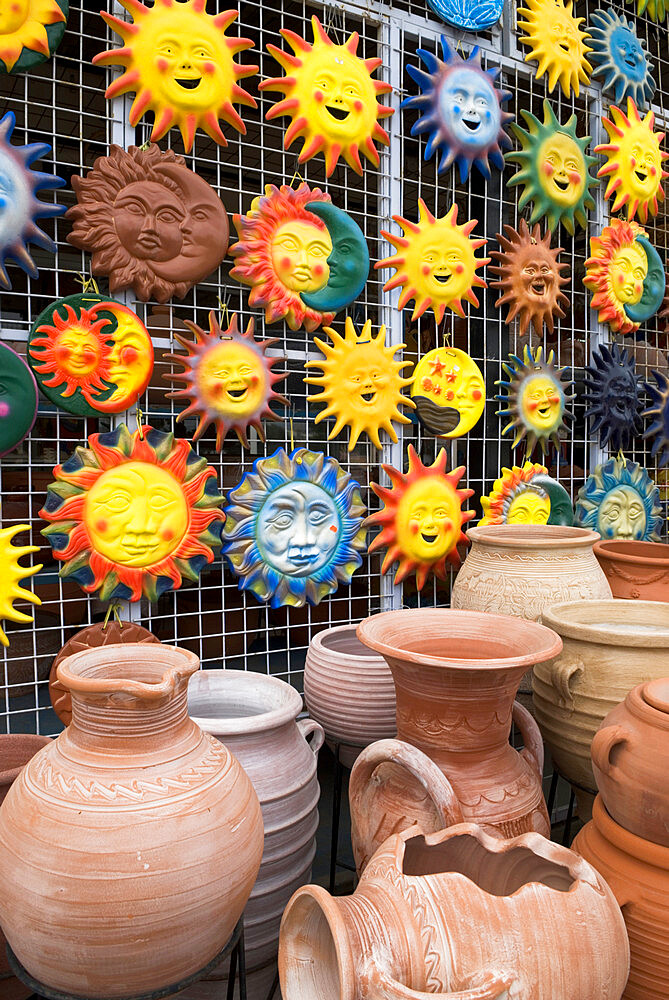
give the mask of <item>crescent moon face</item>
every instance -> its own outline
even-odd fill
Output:
[[[115,321],[115,328],[108,334],[113,343],[109,360],[109,382],[115,386],[112,393],[95,402],[95,408],[101,412],[112,413],[122,412],[132,406],[146,390],[153,371],[154,355],[152,341],[144,325],[135,313],[127,307],[113,300],[107,300],[100,303],[99,311],[111,313]]]
[[[635,242],[639,243],[645,251],[648,263],[648,270],[644,285],[644,290],[640,300],[636,305],[626,304],[624,310],[628,318],[633,322],[640,323],[650,319],[659,309],[663,300],[665,291],[665,273],[663,264],[658,252],[646,237],[638,236]]]
[[[307,306],[322,312],[336,312],[352,303],[360,294],[368,278],[370,267],[369,251],[363,234],[360,228],[347,213],[328,202],[311,202],[305,207],[324,222],[329,232],[332,244],[332,251],[327,260],[330,270],[328,282],[322,289],[306,294],[302,293],[300,297]]]
[[[570,496],[562,485],[548,476],[538,475],[533,478],[532,482],[543,489],[548,495],[550,502],[550,514],[547,523],[551,525],[573,526],[574,514]]]

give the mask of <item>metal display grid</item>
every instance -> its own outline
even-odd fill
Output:
[[[416,218],[418,196],[441,215],[456,201],[460,220],[478,218],[477,235],[487,236],[489,252],[503,223],[517,224],[517,192],[506,184],[517,168],[511,165],[486,183],[476,172],[462,185],[451,170],[438,177],[434,160],[424,161],[424,141],[409,136],[416,113],[399,110],[400,100],[417,90],[405,70],[420,46],[435,51],[442,32],[464,54],[479,43],[486,64],[502,66],[501,85],[513,94],[507,110],[530,109],[538,116],[547,95],[562,122],[575,110],[580,133],[602,142],[601,114],[609,106],[598,85],[585,87],[578,98],[565,99],[559,89],[548,95],[545,80],[535,81],[535,63],[526,64],[516,38],[513,6],[507,3],[501,25],[474,37],[442,25],[421,3],[342,2],[329,7],[279,0],[269,6],[244,0],[232,31],[253,38],[255,45],[241,60],[260,63],[260,75],[244,83],[259,101],[256,111],[244,107],[245,138],[227,128],[228,147],[220,148],[199,132],[186,162],[216,188],[230,213],[245,212],[267,183],[292,183],[300,177],[330,193],[334,202],[352,215],[365,232],[373,262],[390,253],[380,229],[398,231],[390,216]],[[315,607],[273,610],[238,591],[237,579],[219,558],[203,572],[199,586],[188,585],[150,605],[145,601],[122,609],[165,641],[193,649],[206,667],[223,666],[272,673],[301,688],[304,657],[312,634],[325,627],[354,621],[390,606],[449,603],[449,584],[430,580],[419,595],[411,578],[400,588],[380,573],[381,555],[366,557],[351,583]],[[386,442],[381,454],[364,438],[349,455],[346,433],[327,443],[331,422],[314,425],[319,409],[303,382],[305,359],[320,357],[311,335],[276,324],[265,330],[263,314],[248,309],[246,289],[229,277],[229,258],[218,271],[181,300],[162,306],[123,297],[151,329],[156,353],[154,376],[141,406],[147,424],[190,438],[196,422],[174,423],[180,408],[166,398],[165,354],[176,348],[172,335],[186,318],[206,327],[209,309],[253,314],[259,334],[281,338],[275,352],[286,357],[285,393],[292,403],[284,421],[266,423],[266,446],[253,436],[248,454],[228,436],[219,455],[210,432],[195,447],[215,467],[223,492],[235,486],[255,458],[281,447],[307,447],[334,455],[359,483],[370,510],[379,506],[369,481],[386,482],[380,462],[405,468],[407,443],[413,442],[424,462],[433,462],[441,443],[426,435],[417,422],[398,426],[399,443]],[[48,671],[58,649],[81,627],[104,618],[106,607],[59,577],[38,516],[55,463],[63,461],[93,432],[110,428],[109,420],[72,417],[41,397],[38,419],[29,438],[0,462],[1,524],[28,523],[44,567],[31,583],[42,600],[33,625],[6,624],[10,648],[0,647],[0,731],[55,734],[61,727],[48,702]],[[341,42],[355,29],[360,33],[362,56],[381,55],[384,64],[376,74],[394,85],[388,98],[396,113],[384,123],[392,140],[382,151],[379,171],[366,166],[361,179],[342,164],[327,181],[321,156],[297,169],[297,153],[283,151],[284,119],[268,124],[263,116],[276,97],[258,95],[257,82],[279,72],[266,44],[282,44],[278,29],[288,27],[311,40],[309,18],[316,12],[333,38]],[[97,11],[73,3],[64,40],[53,58],[27,74],[2,76],[2,110],[16,113],[15,142],[48,141],[54,149],[40,164],[66,178],[88,171],[113,141],[126,147],[148,141],[150,127],[126,125],[130,98],[104,99],[110,72],[92,65],[91,56],[119,40],[108,32]],[[390,272],[375,272],[350,312],[359,328],[366,317],[388,326],[390,343],[407,343],[403,356],[412,363],[428,349],[446,341],[468,350],[484,371],[488,393],[484,417],[469,435],[448,444],[451,466],[464,463],[479,517],[478,496],[488,492],[501,467],[524,459],[522,445],[512,457],[509,438],[502,439],[495,395],[503,358],[523,345],[495,307],[497,290],[481,290],[479,310],[469,307],[466,322],[450,315],[437,331],[431,313],[412,324],[411,309],[396,311],[398,293],[384,294],[381,285]],[[559,240],[572,271],[569,309],[554,338],[560,363],[574,367],[577,380],[576,419],[557,456],[552,449],[546,463],[574,496],[602,454],[586,429],[579,369],[593,344],[613,339],[598,325],[581,280],[589,238],[600,230],[609,214],[600,185],[586,234],[580,229],[573,239],[560,228]],[[24,355],[31,323],[51,300],[81,291],[81,279],[90,276],[90,258],[65,242],[70,226],[62,217],[44,225],[58,243],[57,256],[35,251],[40,276],[33,281],[11,264],[12,289],[0,295],[0,337]],[[666,121],[665,98],[669,101],[669,57],[666,28],[633,14],[633,7],[613,6],[635,22],[655,62],[657,127]],[[652,241],[666,260],[669,240],[664,210],[646,226]],[[651,366],[658,362],[650,349],[666,349],[666,339],[655,320],[644,327]],[[628,455],[655,469],[640,438]],[[175,129],[159,145],[184,152]],[[56,199],[70,207],[75,197],[68,183]],[[576,14],[587,17],[599,5],[578,2]],[[134,430],[135,414],[120,415]],[[341,313],[332,325],[344,327]]]

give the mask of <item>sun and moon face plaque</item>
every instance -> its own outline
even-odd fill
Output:
[[[0,10],[0,72],[17,73],[29,70],[50,58],[60,43],[64,34],[69,8],[68,0],[12,0],[1,5]]]
[[[507,524],[551,524],[573,526],[574,513],[570,497],[565,488],[548,474],[548,469],[540,464],[526,460],[522,467],[502,468],[501,476],[496,480],[489,495],[480,497],[483,514],[478,525]]]
[[[425,429],[438,437],[453,438],[462,436],[470,431],[482,416],[486,400],[486,389],[483,374],[474,360],[465,352],[457,348],[445,347],[432,350],[419,359],[412,377],[411,397],[415,405],[418,418]]]
[[[14,350],[4,343],[0,342],[0,458],[14,450],[30,432],[36,420],[38,405],[38,392],[35,377],[26,363]]]

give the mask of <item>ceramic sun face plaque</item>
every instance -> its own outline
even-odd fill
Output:
[[[492,492],[486,497],[480,497],[484,515],[478,525],[505,524],[513,525],[524,524],[553,524],[571,526],[574,518],[571,500],[565,488],[548,474],[548,470],[540,464],[527,460],[522,467],[503,468],[501,477],[495,481]]]
[[[486,239],[470,239],[478,220],[470,220],[461,226],[457,226],[458,206],[454,204],[445,216],[438,218],[431,213],[423,200],[419,198],[419,221],[415,223],[398,216],[393,216],[394,221],[404,230],[401,238],[383,230],[381,234],[396,250],[395,254],[374,264],[376,269],[393,268],[397,273],[384,284],[384,291],[402,287],[398,303],[400,311],[411,299],[415,302],[412,319],[420,317],[429,309],[433,310],[437,323],[440,323],[447,307],[464,319],[463,299],[478,307],[479,301],[474,291],[474,287],[487,288],[486,281],[475,272],[489,262],[489,258],[476,258],[475,251],[486,244]]]
[[[510,126],[522,149],[505,153],[505,160],[519,163],[520,169],[508,182],[510,187],[522,185],[518,206],[520,212],[529,202],[533,203],[530,225],[545,218],[551,233],[561,223],[570,234],[574,235],[575,223],[585,229],[587,222],[587,212],[596,206],[590,190],[599,183],[590,172],[590,167],[596,163],[596,158],[586,153],[591,136],[579,137],[576,133],[577,115],[572,115],[565,125],[560,124],[549,102],[544,100],[544,123],[523,109],[521,114],[528,128],[527,132],[515,122]]]
[[[137,315],[123,304],[96,294],[84,293],[55,301],[43,311],[33,325],[29,339],[28,354],[31,366],[45,396],[63,410],[83,416],[96,416],[102,413],[120,413],[132,407],[147,388],[153,371],[154,354],[151,338]]]
[[[593,350],[591,364],[586,367],[586,416],[590,421],[590,429],[593,434],[599,434],[600,445],[603,450],[608,446],[616,451],[629,446],[632,440],[641,430],[641,385],[635,369],[634,361],[626,349],[614,344],[609,347],[601,345]]]
[[[68,0],[12,0],[0,6],[0,71],[15,73],[26,71],[50,58],[60,43],[64,34],[68,11]]]
[[[280,91],[284,96],[265,114],[268,122],[280,117],[292,118],[284,137],[284,148],[288,149],[297,138],[304,141],[297,162],[302,163],[322,152],[327,176],[331,175],[341,156],[359,174],[363,174],[360,153],[377,168],[381,160],[374,141],[389,145],[389,138],[379,121],[392,115],[394,111],[377,100],[378,96],[393,90],[389,83],[373,79],[372,75],[382,62],[380,58],[363,59],[357,55],[359,36],[355,31],[343,45],[335,44],[326,33],[317,17],[312,16],[313,45],[289,29],[282,29],[280,33],[294,52],[288,53],[271,44],[268,49],[286,73],[286,77],[278,77],[263,81],[259,86],[260,90]]]
[[[499,21],[503,8],[503,0],[428,0],[429,7],[446,23],[466,31],[475,32],[481,32],[491,27]]]
[[[62,187],[66,182],[57,175],[31,169],[35,161],[51,152],[51,146],[45,143],[34,143],[24,146],[13,145],[11,140],[15,124],[15,115],[8,111],[0,120],[0,287],[6,289],[12,288],[6,267],[7,260],[11,259],[34,280],[39,273],[28,249],[28,244],[33,244],[51,253],[56,253],[56,243],[38,227],[37,219],[54,217],[65,212],[65,206],[39,201],[38,193]]]
[[[24,360],[6,344],[0,342],[0,457],[10,452],[20,444],[30,432],[37,416],[38,394],[35,378]]]
[[[230,274],[251,288],[249,305],[264,308],[266,323],[285,320],[293,331],[303,326],[311,332],[322,324],[331,322],[336,312],[348,305],[357,298],[366,283],[370,266],[368,249],[363,233],[350,216],[332,204],[328,195],[303,183],[297,189],[287,186],[267,185],[263,196],[255,198],[248,213],[232,217],[240,240],[229,250],[236,262]]]
[[[651,439],[651,456],[657,460],[659,468],[669,464],[669,380],[663,371],[654,370],[652,374],[656,384],[648,382],[644,384],[646,392],[650,398],[651,405],[642,413],[642,417],[647,418],[650,422],[643,434],[643,439]]]
[[[591,255],[585,262],[586,273],[583,279],[584,285],[593,292],[591,307],[597,310],[600,323],[608,323],[612,331],[627,334],[635,332],[642,322],[654,315],[661,306],[665,287],[665,274],[661,259],[648,240],[647,233],[636,223],[614,218],[598,237],[591,239]]]
[[[382,573],[386,573],[397,559],[399,563],[394,582],[399,583],[415,572],[418,591],[422,589],[431,572],[440,579],[446,579],[446,563],[458,567],[461,562],[457,549],[458,544],[467,544],[467,539],[462,530],[464,524],[474,516],[474,511],[462,510],[462,504],[473,495],[473,490],[458,489],[458,484],[466,472],[464,465],[447,474],[447,454],[442,448],[432,466],[424,466],[413,446],[408,445],[408,470],[406,474],[387,465],[381,466],[392,482],[390,489],[371,482],[371,488],[383,503],[382,509],[365,519],[368,526],[379,525],[382,529],[369,546],[369,554],[380,549],[387,549],[382,565]]]
[[[10,644],[1,624],[3,620],[20,623],[33,623],[33,617],[14,608],[14,601],[25,600],[34,605],[41,605],[41,600],[30,590],[21,586],[22,581],[33,576],[42,569],[42,564],[30,567],[22,566],[19,561],[22,556],[38,552],[40,547],[31,545],[23,546],[16,546],[12,544],[14,538],[20,533],[30,531],[30,525],[22,524],[0,529],[0,644],[6,647]]]
[[[416,407],[417,415],[423,426],[431,433],[439,437],[452,438],[463,436],[474,427],[482,415],[485,407],[486,393],[485,382],[480,368],[467,353],[457,348],[447,347],[431,350],[419,360],[413,372],[411,395]]]
[[[243,447],[249,448],[247,433],[249,426],[254,427],[261,440],[265,440],[262,419],[281,420],[270,408],[272,402],[288,405],[288,401],[274,390],[276,383],[286,378],[287,372],[273,372],[273,366],[281,359],[267,356],[267,349],[277,343],[276,339],[257,341],[254,337],[254,321],[250,319],[245,332],[239,331],[237,318],[234,314],[226,331],[222,329],[214,313],[209,313],[209,332],[189,321],[184,321],[194,334],[194,341],[174,335],[179,344],[186,349],[187,355],[168,354],[164,359],[184,367],[181,373],[163,375],[166,380],[184,384],[179,388],[168,393],[168,397],[187,401],[189,406],[177,416],[178,423],[193,415],[199,419],[193,438],[195,443],[211,423],[216,427],[216,450],[220,451],[227,433],[234,430]]]
[[[162,152],[155,144],[147,149],[131,146],[128,152],[112,144],[109,156],[99,157],[85,177],[75,176],[71,180],[78,202],[66,212],[74,227],[66,239],[74,246],[92,253],[92,274],[108,277],[111,292],[132,288],[138,299],[164,302],[173,297],[183,298],[191,288],[218,268],[227,251],[229,230],[226,210],[216,193],[207,182],[186,167],[184,158],[170,151]]]
[[[645,15],[654,21],[661,22],[665,20],[669,6],[665,0],[636,0],[637,14],[641,16]],[[626,0],[627,3],[632,3],[634,0]]]
[[[515,318],[519,316],[519,332],[521,337],[527,335],[530,323],[538,336],[542,336],[544,324],[551,334],[554,328],[554,316],[562,318],[566,315],[564,309],[570,301],[561,288],[569,283],[570,278],[562,273],[569,265],[558,261],[562,248],[552,248],[550,230],[542,236],[539,223],[535,225],[531,232],[525,220],[520,218],[518,231],[509,225],[504,226],[506,237],[498,233],[496,238],[503,250],[491,252],[491,257],[497,260],[498,264],[489,268],[489,272],[499,274],[499,280],[490,283],[491,287],[502,289],[502,293],[495,304],[499,308],[507,304],[508,308],[505,323],[510,326]]]
[[[123,424],[113,431],[89,436],[89,447],[78,447],[68,460],[54,469],[55,482],[48,487],[46,503],[39,515],[50,524],[41,531],[50,542],[55,558],[63,563],[59,576],[76,581],[86,593],[97,593],[101,601],[117,599],[137,601],[144,597],[155,602],[162,593],[180,588],[184,579],[197,581],[204,566],[212,562],[220,543],[221,524],[224,520],[214,469],[194,452],[187,441],[147,426],[133,433]]]
[[[408,424],[410,420],[400,412],[399,406],[414,406],[402,392],[403,387],[411,383],[411,379],[402,377],[401,371],[411,362],[396,360],[394,355],[407,345],[385,346],[386,326],[381,326],[376,336],[372,335],[372,321],[366,321],[359,336],[356,331],[352,319],[346,317],[344,337],[331,328],[324,329],[332,344],[315,338],[315,344],[322,352],[325,358],[306,362],[306,368],[316,367],[321,369],[322,375],[306,377],[304,383],[317,386],[323,391],[312,400],[325,403],[325,408],[315,417],[316,424],[331,416],[336,419],[328,439],[333,439],[346,425],[350,427],[348,450],[352,451],[362,433],[366,433],[377,449],[382,447],[379,434],[383,428],[395,444],[398,439],[392,421]]]
[[[659,490],[650,478],[646,470],[638,464],[623,457],[616,457],[598,465],[579,491],[575,507],[575,522],[578,526],[598,531],[604,540],[618,538],[626,540],[661,541],[662,513],[659,503]]]
[[[592,67],[585,56],[593,50],[586,44],[591,36],[580,27],[586,19],[574,17],[572,0],[526,0],[526,6],[518,9],[517,31],[526,31],[519,38],[520,43],[531,49],[525,57],[525,62],[534,61],[538,62],[537,79],[548,73],[548,88],[551,93],[559,81],[565,97],[569,97],[571,90],[578,97],[581,83],[588,85]]]
[[[615,196],[610,210],[615,213],[626,205],[628,221],[637,217],[645,224],[649,215],[657,215],[658,205],[665,197],[662,181],[668,175],[662,166],[669,154],[660,148],[665,132],[654,132],[655,115],[651,110],[641,119],[634,100],[630,97],[627,102],[627,114],[614,105],[610,109],[611,119],[603,118],[603,124],[610,141],[595,147],[595,152],[603,154],[607,161],[600,169],[597,176],[607,178],[606,199]]]
[[[196,130],[200,128],[218,144],[225,146],[227,141],[218,122],[222,120],[244,135],[247,129],[232,104],[240,104],[255,108],[256,101],[239,86],[239,81],[258,72],[258,65],[241,65],[233,60],[237,54],[253,46],[253,42],[245,38],[227,37],[226,30],[238,16],[238,11],[230,10],[211,15],[206,12],[206,0],[157,0],[149,7],[137,0],[119,0],[134,20],[130,23],[101,10],[104,21],[122,40],[122,47],[100,53],[92,61],[103,66],[121,66],[123,71],[107,88],[105,96],[108,100],[131,92],[136,94],[129,113],[129,122],[134,128],[148,111],[154,113],[154,124],[150,139],[158,141],[174,126],[179,127],[186,152],[191,150]]]
[[[443,61],[431,52],[418,48],[417,54],[426,66],[427,72],[413,65],[407,65],[407,72],[421,88],[422,94],[404,99],[402,107],[418,109],[420,116],[411,129],[411,135],[424,135],[427,139],[424,156],[427,161],[435,154],[438,158],[438,173],[444,173],[453,163],[457,166],[461,183],[467,180],[472,164],[486,177],[490,177],[490,163],[500,171],[504,166],[503,150],[512,144],[503,127],[514,116],[501,108],[510,99],[511,93],[494,86],[500,69],[483,70],[478,46],[466,61],[450,46],[446,36],[441,36]]]
[[[509,355],[509,361],[502,364],[506,377],[498,382],[504,392],[496,398],[504,405],[497,414],[509,422],[503,427],[502,433],[514,432],[513,449],[525,439],[527,454],[531,454],[538,442],[543,452],[547,450],[549,441],[559,448],[559,432],[567,419],[571,420],[573,416],[566,411],[566,406],[574,397],[566,392],[570,384],[565,381],[566,369],[555,366],[553,350],[544,361],[542,346],[532,353],[526,344],[522,359],[515,355]]]
[[[255,461],[238,486],[229,493],[223,537],[225,555],[233,571],[239,578],[239,590],[252,592],[260,602],[269,602],[272,607],[316,605],[342,585],[348,585],[354,572],[362,563],[361,553],[366,548],[366,529],[362,526],[366,508],[362,501],[359,484],[331,457],[301,447],[289,455],[281,447],[272,455]]]
[[[618,104],[630,97],[640,106],[648,106],[656,89],[655,81],[652,75],[653,66],[646,48],[644,39],[637,36],[633,23],[613,10],[597,10],[591,14],[592,52],[591,59],[594,66],[593,79],[600,79],[604,93],[609,93]]]

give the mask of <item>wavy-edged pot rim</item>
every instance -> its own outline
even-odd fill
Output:
[[[562,602],[547,607],[541,614],[541,621],[562,636],[570,639],[610,646],[624,646],[644,648],[658,648],[669,647],[669,603],[658,601],[629,600],[614,597],[606,599],[597,599]],[[595,624],[577,619],[576,614],[584,614],[588,611],[597,612],[599,608],[602,616],[609,613],[611,624],[622,619],[614,613],[616,608],[629,614],[637,625],[640,611],[648,611],[650,616],[663,614],[666,621],[666,631],[647,632],[636,635],[631,631],[608,631],[605,623]],[[574,612],[574,617],[562,617],[567,609]],[[626,618],[624,613],[622,620]]]
[[[594,550],[596,556],[601,556],[605,559],[615,560],[629,565],[644,566],[669,570],[669,547],[668,543],[639,540],[613,539],[606,540],[601,539],[595,543]],[[633,555],[620,550],[628,546],[640,546],[646,548],[650,551],[664,551],[666,554],[664,558],[659,558],[649,555]]]
[[[361,621],[357,628],[357,634],[360,640],[387,658],[399,659],[421,666],[459,668],[463,670],[480,669],[513,669],[521,667],[528,668],[558,655],[562,648],[562,640],[554,630],[536,622],[511,616],[471,610],[444,608],[416,608],[412,609],[399,609],[375,614]],[[391,617],[397,622],[400,617],[412,622],[434,616],[444,618],[444,635],[449,636],[449,621],[452,628],[458,618],[462,622],[487,624],[491,631],[496,628],[494,634],[486,633],[486,638],[498,640],[511,627],[526,634],[528,642],[534,637],[538,640],[543,638],[544,646],[526,653],[501,657],[463,658],[433,655],[423,651],[416,651],[384,642],[378,632]]]
[[[189,715],[194,723],[207,732],[223,737],[249,735],[278,727],[295,721],[303,709],[302,697],[296,689],[286,682],[274,676],[247,671],[220,669],[200,670],[193,674],[189,682],[189,695],[211,679],[217,681],[221,699],[225,699],[224,685],[238,683],[243,678],[248,682],[249,680],[279,694],[283,703],[279,707],[245,716],[228,717],[224,716],[201,716],[191,712],[189,696]]]
[[[72,692],[83,695],[106,695],[120,692],[147,701],[156,701],[174,693],[179,681],[192,675],[199,667],[200,660],[196,654],[184,648],[162,644],[142,643],[120,643],[82,650],[65,658],[57,667],[57,678]],[[143,661],[165,661],[165,669],[156,683],[134,680],[130,671],[128,677],[90,677],[84,671],[89,667],[102,666],[111,659],[116,665],[121,664],[137,665]]]
[[[595,829],[604,840],[614,848],[638,861],[663,870],[669,872],[669,847],[660,845],[640,837],[624,828],[613,819],[606,808],[600,793],[596,796],[593,806],[593,817],[591,821]]]
[[[467,537],[471,540],[481,544],[512,548],[540,549],[557,549],[568,546],[573,547],[590,547],[601,538],[600,534],[593,530],[577,527],[554,525],[479,525],[468,528]]]

